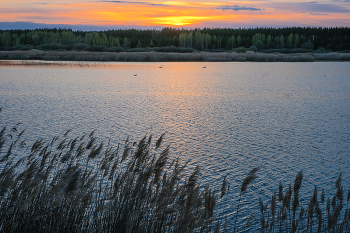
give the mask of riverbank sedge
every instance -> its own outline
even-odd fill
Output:
[[[158,62],[195,61],[218,62],[227,62],[234,61],[243,62],[247,61],[254,62],[303,62],[326,61],[350,61],[350,53],[324,53],[320,54],[316,53],[294,53],[290,54],[274,53],[262,53],[249,51],[245,53],[231,53],[223,52],[217,53],[209,52],[187,53],[176,53],[154,52],[90,52],[68,51],[52,51],[31,50],[27,51],[0,51],[0,60],[33,60],[56,61],[114,61],[137,62]]]

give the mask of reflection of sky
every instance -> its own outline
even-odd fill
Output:
[[[265,1],[231,1],[227,0],[205,1],[196,0],[192,1],[131,1],[127,0],[119,1],[108,0],[84,1],[80,0],[60,1],[43,1],[33,0],[21,1],[17,0],[7,1],[0,0],[0,22],[27,22],[51,24],[88,25],[98,25],[118,28],[123,26],[144,27],[160,26],[183,27],[236,27],[279,26],[350,26],[350,1],[346,0],[297,1],[281,1],[277,0]]]

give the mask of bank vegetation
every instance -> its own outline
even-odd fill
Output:
[[[328,61],[350,61],[350,53],[326,53],[322,54],[316,53],[292,53],[288,54],[282,53],[265,53],[248,51],[243,53],[233,52],[222,52],[218,53],[208,52],[184,53],[168,52],[88,52],[66,51],[52,51],[30,50],[28,51],[0,51],[0,60],[31,60],[54,61],[87,61],[110,62],[114,61],[123,62],[169,62],[192,61],[221,62],[230,62],[234,61],[239,62],[301,62]]]

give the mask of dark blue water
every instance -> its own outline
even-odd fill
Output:
[[[0,106],[2,110],[0,118],[2,124],[13,125],[21,121],[21,127],[26,128],[26,137],[33,141],[39,138],[50,140],[54,136],[61,135],[72,127],[72,134],[81,135],[95,130],[101,141],[111,139],[112,144],[122,143],[127,137],[137,141],[147,134],[152,134],[157,137],[166,132],[165,143],[171,146],[171,155],[184,161],[191,160],[188,173],[198,164],[201,168],[201,181],[219,189],[223,177],[227,175],[231,188],[227,195],[217,204],[218,213],[229,217],[229,228],[232,229],[234,213],[242,180],[252,168],[259,166],[258,178],[243,195],[241,213],[244,217],[249,212],[258,210],[258,197],[268,198],[278,189],[278,185],[281,181],[285,186],[293,182],[298,171],[302,170],[304,174],[301,196],[311,195],[315,184],[329,195],[333,194],[335,180],[339,174],[343,173],[343,183],[347,191],[350,184],[350,63],[326,62],[314,63],[54,63],[50,65],[32,65],[0,66]],[[302,198],[301,204],[306,206],[307,200]]]

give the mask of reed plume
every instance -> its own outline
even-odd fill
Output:
[[[245,192],[247,189],[248,185],[254,181],[257,177],[256,173],[259,169],[259,167],[255,167],[257,168],[253,168],[248,174],[243,181],[241,186],[239,199],[237,207],[235,221],[234,228],[234,232],[236,231],[237,219],[238,216],[240,203],[243,192]]]

